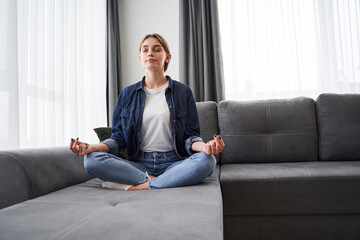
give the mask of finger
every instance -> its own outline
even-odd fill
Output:
[[[75,144],[74,149],[76,154],[79,155],[79,151],[80,151],[79,147],[79,143],[77,142],[79,142],[79,138],[77,138],[74,142],[74,146]]]
[[[73,138],[70,138],[70,142],[69,146],[70,150],[72,148],[72,144],[74,140]]]
[[[218,154],[221,149],[221,143],[219,137],[220,136],[217,137],[215,143],[216,141],[216,154]]]
[[[69,145],[69,149],[74,153],[75,153],[73,149],[73,145],[74,139],[73,138],[69,139],[71,140]]]
[[[76,141],[75,139],[72,143],[72,147],[71,148],[75,155],[76,154],[77,156],[77,150]]]
[[[223,138],[219,135],[219,141],[221,145],[222,149],[226,146],[225,145]]]

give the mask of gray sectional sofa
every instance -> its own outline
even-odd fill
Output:
[[[219,163],[214,173],[201,184],[194,186],[150,191],[128,192],[103,189],[100,181],[86,173],[83,167],[83,158],[75,156],[65,147],[0,151],[0,240],[23,239],[224,239],[360,239],[360,94],[321,94],[316,101],[305,97],[290,99],[258,101],[223,101],[218,104],[211,102],[197,103],[201,125],[201,133],[204,140],[209,140],[214,133],[221,134],[226,144],[224,152],[217,158]]]

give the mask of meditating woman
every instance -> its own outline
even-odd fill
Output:
[[[198,184],[213,173],[216,165],[215,155],[223,151],[225,145],[221,137],[215,135],[213,139],[205,144],[200,136],[200,130],[198,114],[192,92],[188,86],[176,81],[165,75],[171,56],[168,44],[164,38],[158,34],[147,34],[141,42],[139,49],[139,58],[145,70],[145,75],[141,81],[126,88],[121,92],[114,110],[111,138],[94,145],[87,144],[76,139],[71,139],[70,148],[76,155],[86,155],[84,159],[84,167],[91,174],[104,181],[102,185],[106,188],[124,190],[144,190],[177,187]],[[115,156],[118,152],[127,147],[128,156],[126,160]]]

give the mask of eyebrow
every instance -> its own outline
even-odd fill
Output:
[[[163,47],[160,45],[155,45],[152,47]],[[149,47],[148,45],[143,45],[142,48]]]

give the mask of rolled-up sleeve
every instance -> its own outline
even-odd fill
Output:
[[[110,138],[108,139],[107,139],[101,142],[102,143],[103,143],[109,147],[111,155],[112,154],[117,155],[119,151],[119,147],[117,142],[116,141],[116,140]]]
[[[192,150],[191,147],[194,142],[203,142],[203,139],[200,137],[194,136],[196,137],[191,137],[187,139],[186,138],[185,145],[186,149],[190,156],[191,155],[195,153],[196,152]]]

